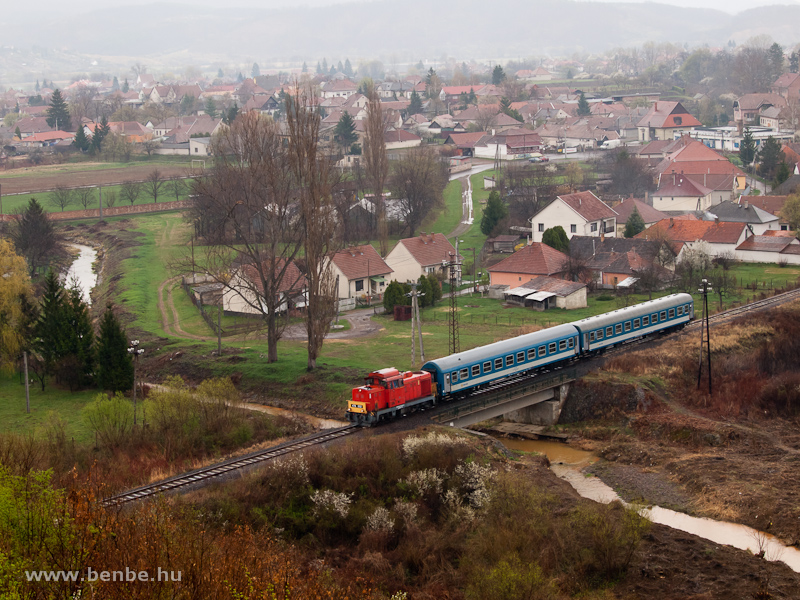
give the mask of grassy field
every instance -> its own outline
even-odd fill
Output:
[[[455,180],[448,183],[444,192],[444,206],[439,210],[430,214],[423,223],[420,229],[427,232],[442,233],[447,236],[458,226],[461,221],[463,213],[462,206],[462,190],[460,181]]]

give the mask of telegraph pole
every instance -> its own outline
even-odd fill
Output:
[[[417,331],[419,338],[420,354],[421,362],[424,364],[425,360],[422,333],[421,319],[420,315],[418,298],[425,295],[417,292],[417,283],[412,283],[412,291],[405,295],[411,298],[412,302],[412,315],[411,319],[412,323],[411,346],[411,364],[412,370],[416,370],[415,348]]]
[[[711,357],[710,338],[709,310],[708,305],[708,293],[714,291],[706,278],[701,280],[701,287],[697,290],[702,294],[703,300],[703,310],[704,312],[705,328],[701,320],[701,338],[699,362],[697,388],[700,389],[703,366],[703,360],[704,328],[705,330],[705,340],[707,357],[708,371],[708,384],[709,396],[713,395],[712,382]]]
[[[448,346],[450,355],[460,351],[459,336],[459,328],[457,306],[457,288],[460,271],[460,265],[458,253],[449,253],[450,261],[443,261],[443,267],[449,267],[450,301],[450,310],[448,314],[449,338],[449,342]]]

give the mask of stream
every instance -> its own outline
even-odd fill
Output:
[[[91,305],[91,299],[90,295],[92,288],[97,284],[97,275],[93,272],[92,267],[97,257],[97,252],[92,248],[88,246],[77,244],[69,244],[70,246],[79,250],[79,255],[72,264],[64,277],[64,283],[69,288],[75,280],[83,298],[88,305]]]
[[[766,560],[783,562],[795,572],[800,572],[800,549],[784,545],[774,536],[739,524],[717,521],[711,519],[694,517],[657,506],[650,506],[640,510],[640,514],[655,523],[661,524],[717,543],[756,553],[763,551]],[[583,468],[599,460],[589,452],[578,450],[560,442],[527,440],[504,438],[500,441],[510,449],[546,454],[550,461],[552,470],[557,476],[566,481],[583,497],[603,504],[618,500],[624,503],[614,490],[597,477],[587,475],[582,472]]]

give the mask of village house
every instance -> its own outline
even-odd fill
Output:
[[[393,270],[380,256],[373,246],[368,244],[346,248],[334,253],[331,259],[333,274],[338,280],[338,299],[357,298],[381,297],[392,276]]]
[[[536,276],[554,276],[562,279],[568,258],[565,254],[543,243],[535,242],[524,247],[498,263],[488,268],[490,279],[490,286],[507,285],[513,287],[519,286],[521,282],[527,281]]]
[[[639,141],[646,142],[653,140],[672,140],[678,135],[682,135],[689,132],[694,127],[703,125],[684,108],[680,102],[656,101],[650,109],[638,123]]]
[[[600,287],[609,288],[626,287],[635,283],[641,273],[649,271],[654,273],[658,280],[665,283],[671,280],[674,267],[675,255],[670,246],[661,241],[636,238],[607,238],[601,241],[594,237],[576,236],[570,240],[570,254],[591,272],[591,279]]]
[[[744,223],[732,223],[669,218],[661,221],[637,235],[636,238],[663,241],[669,245],[675,254],[678,262],[682,261],[684,250],[696,247],[701,241],[708,252],[709,256],[713,258],[724,253],[734,255],[736,248],[748,237],[749,231]]]
[[[750,204],[748,197],[742,196],[738,202],[723,202],[709,209],[708,213],[713,219],[722,222],[730,222],[745,223],[751,234],[757,236],[764,235],[768,230],[780,231],[779,217]]]
[[[505,290],[503,294],[507,303],[519,304],[528,308],[541,311],[551,308],[574,309],[587,307],[587,284],[580,282],[576,282],[545,276],[539,276],[519,286]]]
[[[735,248],[735,258],[743,262],[782,264],[800,265],[800,241],[793,236],[758,235],[747,238]]]
[[[598,198],[590,190],[571,194],[560,195],[551,203],[530,218],[533,242],[541,242],[543,234],[546,230],[556,226],[562,226],[568,238],[577,235],[598,237],[603,236],[615,237],[617,225],[617,213]]]
[[[476,157],[505,160],[524,160],[534,153],[541,151],[543,146],[542,141],[538,134],[526,129],[515,128],[499,133],[494,133],[490,136],[485,136],[475,143],[473,154]]]
[[[386,264],[394,271],[393,280],[404,282],[416,282],[420,276],[432,274],[443,277],[448,275],[449,267],[445,266],[455,257],[455,248],[443,233],[423,233],[415,237],[401,239],[386,257]]]
[[[634,210],[638,212],[642,219],[646,228],[663,219],[669,216],[656,209],[645,201],[630,197],[625,199],[621,202],[613,206],[613,210],[617,213],[617,237],[623,237],[626,225]]]
[[[257,269],[251,264],[244,264],[237,267],[222,293],[222,306],[225,313],[239,314],[260,315],[265,308],[263,300],[265,291]],[[291,261],[286,268],[277,290],[278,312],[304,307],[306,302],[307,281],[295,263]],[[285,263],[281,260],[276,268],[280,271]]]

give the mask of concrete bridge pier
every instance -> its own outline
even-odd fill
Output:
[[[536,403],[503,414],[503,419],[509,422],[529,424],[544,426],[554,425],[559,421],[560,414],[567,397],[570,387],[570,382],[561,384],[557,387],[552,389],[552,398],[541,400],[531,397],[529,399]],[[537,396],[536,393],[531,396]]]

